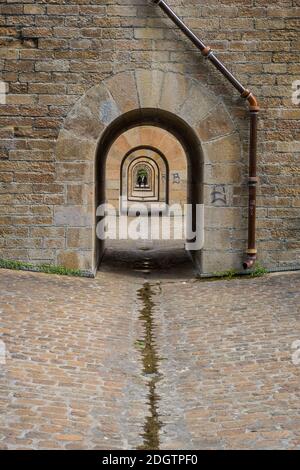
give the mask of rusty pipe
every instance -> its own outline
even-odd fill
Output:
[[[246,270],[250,269],[255,265],[256,259],[256,255],[254,256],[246,256],[248,257],[244,260],[243,264],[243,268]]]
[[[250,269],[255,263],[257,255],[256,244],[256,198],[257,176],[256,168],[257,166],[257,128],[259,107],[258,102],[253,93],[243,86],[240,82],[226,67],[216,56],[211,49],[200,40],[175,13],[164,0],[151,0],[153,3],[158,5],[164,12],[192,42],[201,52],[203,56],[207,58],[240,93],[242,97],[246,99],[249,105],[250,117],[249,161],[249,174],[248,185],[249,189],[248,202],[248,242],[247,255],[243,265],[244,269]]]
[[[249,193],[248,200],[248,242],[247,257],[243,265],[244,269],[249,269],[249,265],[253,266],[255,262],[257,254],[256,243],[256,202],[257,174],[257,134],[258,112],[254,105],[250,111],[250,122],[249,167],[248,189]]]
[[[179,28],[191,41],[201,52],[203,56],[210,60],[214,65],[232,84],[241,94],[245,92],[246,89],[216,56],[213,52],[210,47],[206,46],[188,27],[177,15],[169,6],[164,0],[152,0],[152,2],[158,5],[164,12]]]
[[[204,50],[206,46],[205,45],[185,24],[176,14],[169,6],[165,1],[161,0],[151,0],[153,3],[158,5],[164,12],[176,25],[191,41],[200,51]]]

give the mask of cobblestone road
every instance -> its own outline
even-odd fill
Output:
[[[127,272],[104,269],[95,280],[0,270],[0,303],[2,339],[6,346],[6,364],[0,364],[1,402],[0,449],[27,449],[135,449],[146,445],[147,425],[157,427],[160,449],[300,448],[300,366],[292,363],[292,343],[300,338],[300,273],[273,275],[255,279],[241,279],[205,282],[192,279],[189,270],[180,272],[179,279],[143,274],[131,276]],[[155,404],[149,395],[149,380],[143,362],[146,328],[152,328],[152,346],[158,359],[158,373],[155,377]],[[150,307],[148,324],[140,318],[141,310]]]

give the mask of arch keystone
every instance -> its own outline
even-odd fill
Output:
[[[160,106],[161,91],[163,86],[164,78],[165,73],[159,70],[155,69],[148,70],[144,69],[140,69],[135,71],[136,77],[136,81],[139,99],[140,107],[142,108],[144,107],[159,108]]]
[[[167,72],[164,76],[162,91],[160,102],[160,108],[178,115],[180,109],[187,99],[190,86],[191,80],[182,75],[172,72]]]

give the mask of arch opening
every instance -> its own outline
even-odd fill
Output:
[[[160,216],[165,212],[168,202],[178,202],[179,193],[181,195],[180,204],[189,204],[192,209],[192,228],[195,229],[196,206],[203,204],[203,166],[204,162],[202,149],[198,137],[190,126],[178,116],[169,112],[152,108],[145,108],[128,112],[115,119],[106,129],[98,142],[96,160],[96,208],[114,198],[119,190],[120,203],[119,207],[120,213],[124,213],[124,200],[127,211],[129,203],[143,200],[147,204],[160,204]],[[111,175],[116,175],[116,166],[111,168],[108,164],[114,144],[127,133],[141,128],[152,128],[164,131],[173,138],[182,149],[185,161],[185,169],[170,173],[170,163],[171,157],[162,152],[159,145],[153,143],[150,136],[139,145],[131,148],[124,153],[119,164],[119,188],[117,181],[112,181]],[[95,245],[95,264],[99,269],[103,256],[105,247],[104,241],[97,239]],[[197,272],[201,272],[201,250],[189,251]],[[181,180],[185,181],[185,191],[182,191]],[[96,226],[100,219],[96,217]]]
[[[145,203],[150,207],[150,203],[168,203],[168,191],[169,171],[168,162],[166,158],[159,149],[145,145],[143,145],[130,149],[126,154],[121,163],[120,176],[120,211],[125,212],[121,206],[125,204],[127,209],[131,202],[140,201]]]

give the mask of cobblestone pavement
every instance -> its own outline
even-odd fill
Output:
[[[0,364],[1,399],[0,448],[71,449],[135,449],[145,444],[145,425],[151,418],[148,378],[144,371],[141,350],[145,336],[145,325],[141,319],[143,285],[147,287],[144,293],[149,296],[150,314],[159,372],[155,385],[156,405],[160,427],[158,435],[161,449],[300,448],[300,366],[292,363],[292,343],[300,338],[300,273],[270,275],[263,278],[214,281],[198,281],[192,278],[188,270],[178,275],[178,279],[157,276],[143,272],[138,276],[125,271],[109,270],[107,265],[95,280],[0,270],[0,293],[1,333],[7,349],[6,364]]]
[[[93,448],[133,448],[142,443],[141,435],[147,410],[146,399],[146,390],[141,372],[140,358],[136,351],[135,342],[141,333],[136,302],[137,285],[131,280],[107,276],[95,280],[0,270],[1,297],[0,305],[4,338],[7,348],[7,365],[1,366],[1,404],[2,408],[0,438],[1,446],[5,448],[68,449]]]

